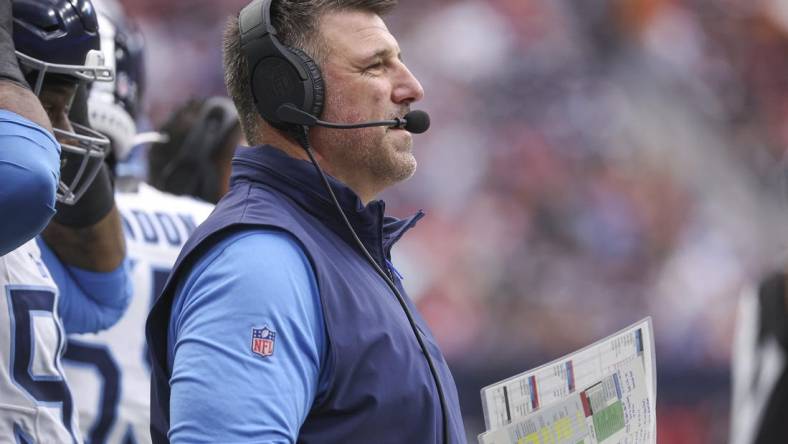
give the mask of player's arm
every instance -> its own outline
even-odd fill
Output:
[[[106,164],[102,162],[102,168],[80,199],[73,205],[58,203],[56,214],[39,239],[42,256],[60,291],[58,310],[68,333],[96,332],[110,327],[121,317],[129,303],[132,292],[128,268],[125,262],[125,242],[122,232],[119,214],[115,205],[113,187]],[[87,126],[87,90],[84,84],[77,89],[70,113],[72,119]],[[73,162],[62,169],[63,178],[70,182],[70,178],[79,168],[79,162]]]
[[[59,290],[58,311],[67,333],[79,333],[96,332],[110,327],[118,321],[131,301],[132,290],[127,261],[110,272],[95,272],[64,264],[42,239],[38,238],[38,244],[41,250],[42,258]]]
[[[37,235],[51,218],[55,211],[55,196],[59,173],[60,147],[52,135],[51,123],[39,100],[29,88],[19,68],[14,49],[12,30],[11,0],[0,0],[0,257]]]
[[[0,61],[0,82],[0,109],[13,113],[34,124],[51,134],[52,130],[51,122],[36,96],[29,88],[20,73],[20,81],[13,80],[3,68],[10,68],[8,53],[14,57],[13,64],[16,63],[13,46],[8,51],[6,47],[0,48],[3,54],[0,58],[7,59]],[[1,2],[10,0],[0,0]],[[0,41],[2,41],[2,36],[0,36]],[[0,46],[4,46],[1,42]]]
[[[46,113],[38,99],[31,90],[20,70],[15,52],[13,40],[12,0],[0,0],[0,109],[6,110],[15,113],[41,127],[52,134],[52,126]]]
[[[114,202],[114,190],[108,166],[104,163],[84,195],[73,205],[58,203],[57,212],[52,221],[43,233],[44,239],[66,265],[96,272],[109,272],[118,268],[125,257],[125,242],[119,213]],[[77,90],[69,116],[76,122],[88,126],[87,98],[89,92],[82,84]],[[65,165],[62,172],[63,178],[67,183],[79,170],[79,162]]]
[[[257,231],[236,234],[219,244],[196,264],[179,287],[173,306],[168,334],[171,394],[170,405],[171,425],[169,436],[172,443],[243,442],[291,443],[296,441],[299,430],[321,388],[326,373],[324,364],[326,349],[323,317],[314,273],[302,249],[290,235],[280,231]],[[272,354],[264,356],[253,351],[253,328],[275,331]],[[257,349],[264,354],[272,349]]]
[[[58,257],[67,265],[95,272],[108,272],[118,269],[121,265],[125,256],[125,240],[123,235],[119,213],[113,202],[112,207],[97,221],[91,220],[78,220],[74,222],[64,223],[56,216],[43,232],[44,241],[56,252]],[[99,180],[98,176],[91,188]]]

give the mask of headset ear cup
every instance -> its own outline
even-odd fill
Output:
[[[324,84],[321,71],[316,62],[304,52],[297,48],[287,47],[291,52],[296,55],[306,69],[311,81],[312,87],[312,105],[310,109],[305,109],[303,110],[315,116],[320,117],[323,111],[325,91],[324,90]]]

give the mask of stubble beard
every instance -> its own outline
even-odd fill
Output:
[[[414,174],[417,167],[417,162],[411,151],[412,145],[412,137],[394,133],[393,130],[380,127],[348,130],[324,129],[316,142],[325,156],[329,158],[335,175],[341,180],[348,177],[352,177],[356,180],[363,180],[367,183],[374,183],[382,189],[408,179]]]

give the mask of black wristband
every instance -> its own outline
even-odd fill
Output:
[[[21,72],[15,52],[15,48],[13,40],[13,31],[12,0],[0,0],[0,79],[4,79],[12,81],[30,90],[30,88]]]
[[[69,205],[58,202],[56,206],[57,212],[52,219],[59,224],[73,228],[86,228],[94,225],[104,218],[114,207],[114,189],[108,166],[103,162],[101,168],[93,181],[81,198],[74,205]]]

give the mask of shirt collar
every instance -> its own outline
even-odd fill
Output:
[[[322,181],[313,164],[309,161],[295,158],[269,144],[250,148],[241,147],[236,150],[232,163],[231,186],[239,181],[250,181],[267,185],[290,198],[306,211],[314,215],[331,229],[352,244],[352,238],[326,190]],[[404,220],[385,216],[385,203],[381,200],[375,200],[365,206],[355,192],[343,183],[329,175],[325,176],[333,189],[339,203],[357,234],[373,255],[380,259],[380,255],[389,258],[391,246],[397,241],[425,215],[421,210],[414,215]]]

